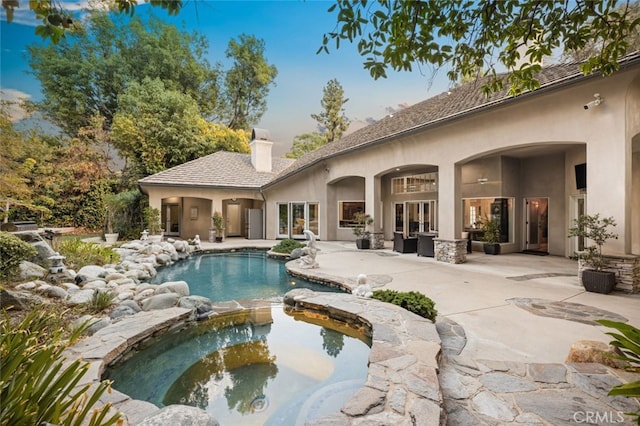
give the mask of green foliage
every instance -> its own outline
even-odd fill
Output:
[[[276,246],[272,247],[271,251],[278,253],[290,254],[294,249],[301,248],[305,247],[306,245],[295,240],[291,239],[282,239]]]
[[[215,211],[213,215],[212,216],[212,223],[217,232],[218,236],[222,236],[222,234],[224,230],[224,220],[222,215],[219,211]]]
[[[258,122],[266,110],[266,103],[270,86],[274,81],[277,75],[277,68],[273,65],[268,64],[264,55],[265,45],[264,40],[246,34],[242,34],[238,37],[238,41],[231,39],[226,50],[226,57],[232,61],[233,65],[226,73],[224,80],[223,100],[221,104],[222,108],[219,113],[220,121],[225,122],[230,129],[249,129]]]
[[[385,302],[400,306],[405,309],[418,315],[434,322],[437,316],[437,311],[435,308],[435,303],[423,294],[415,291],[405,292],[400,292],[393,290],[374,290],[372,298]]]
[[[95,291],[90,301],[86,305],[87,310],[91,313],[99,313],[103,311],[112,305],[114,296],[113,292],[109,291]]]
[[[108,417],[109,403],[100,408],[93,409],[105,391],[110,391],[110,383],[105,380],[92,388],[92,384],[78,385],[89,368],[89,363],[78,359],[69,363],[64,361],[62,354],[65,347],[77,340],[81,333],[86,329],[86,325],[73,332],[68,341],[64,341],[62,328],[53,328],[51,324],[58,324],[55,315],[37,309],[32,311],[18,324],[11,324],[8,314],[3,310],[4,317],[0,321],[0,350],[2,354],[0,360],[0,425],[37,425],[45,422],[62,426],[99,425],[105,426],[116,424],[120,416],[120,412]]]
[[[490,219],[486,218],[482,221],[480,229],[482,232],[482,241],[488,244],[496,244],[500,242],[500,226],[499,222],[495,219]]]
[[[539,69],[541,60],[559,48],[569,51],[579,51],[591,42],[599,47],[580,68],[587,75],[597,70],[606,76],[618,70],[620,58],[637,49],[632,38],[640,26],[640,20],[627,2],[619,6],[617,0],[560,2],[530,0],[522,1],[484,1],[452,0],[444,2],[424,1],[393,1],[371,2],[363,0],[338,0],[328,10],[336,15],[337,22],[335,30],[325,34],[319,52],[329,52],[330,41],[334,41],[337,50],[341,41],[356,43],[358,51],[364,59],[364,66],[374,78],[386,77],[387,68],[399,71],[411,71],[413,67],[425,64],[437,67],[447,64],[451,69],[447,73],[452,83],[458,81],[460,76],[470,75],[479,68],[486,68],[491,80],[484,88],[486,92],[500,90],[505,82],[497,74],[496,69],[504,68],[511,71],[506,79],[512,95],[540,87],[534,75]]]
[[[201,131],[201,112],[195,100],[187,94],[169,88],[159,79],[145,79],[140,83],[132,83],[119,97],[118,110],[113,119],[111,130],[111,136],[117,149],[130,163],[140,177],[150,175],[216,151],[215,141],[205,139]]]
[[[373,218],[369,215],[362,212],[356,212],[353,216],[354,225],[352,229],[353,234],[358,238],[367,237],[370,233],[366,228],[373,223]]]
[[[314,132],[295,136],[293,141],[292,148],[285,156],[288,158],[296,159],[301,157],[307,153],[316,150],[327,143],[326,135],[318,132]]]
[[[78,238],[64,239],[60,244],[59,249],[59,253],[66,257],[65,264],[72,269],[77,270],[86,265],[102,265],[120,262],[120,255],[111,248],[90,242],[85,242]]]
[[[161,80],[168,90],[176,91],[192,98],[205,116],[213,113],[218,101],[218,70],[210,66],[205,58],[208,46],[206,38],[197,34],[188,34],[156,18],[144,22],[138,17],[126,17],[100,12],[92,12],[86,21],[87,28],[69,35],[56,44],[34,44],[28,47],[30,65],[33,73],[40,82],[43,90],[43,99],[38,105],[49,117],[69,135],[76,135],[79,129],[88,125],[91,118],[98,114],[104,118],[104,129],[110,129],[114,114],[118,111],[118,98],[131,83],[142,83],[144,78]]]
[[[29,260],[36,256],[37,253],[35,248],[14,235],[10,233],[0,231],[0,281],[3,281],[12,279],[18,269],[20,262],[24,260]]]
[[[317,121],[319,129],[325,136],[327,142],[329,143],[341,138],[344,131],[346,131],[349,125],[349,120],[344,114],[344,105],[349,99],[344,97],[344,91],[341,85],[337,79],[331,79],[323,89],[323,97],[320,103],[324,110],[319,114],[311,114],[311,118]]]
[[[584,260],[585,264],[593,268],[597,271],[601,270],[607,265],[602,255],[602,247],[608,239],[617,239],[619,235],[608,230],[609,227],[615,227],[616,223],[613,217],[601,218],[598,213],[594,215],[582,215],[574,220],[573,226],[569,228],[568,237],[580,237],[593,241],[592,245],[585,247],[584,252],[578,253],[578,257]]]
[[[597,322],[604,326],[615,329],[619,332],[606,332],[615,339],[609,344],[618,349],[621,355],[617,356],[611,355],[614,358],[626,361],[629,365],[628,371],[640,373],[640,329],[628,324],[620,322],[608,320],[598,320]],[[616,386],[614,386],[610,391],[608,395],[613,396],[623,396],[631,398],[640,398],[640,380]],[[640,408],[634,413],[626,413],[636,418],[637,424],[640,424]]]
[[[161,233],[162,229],[160,214],[160,210],[156,208],[146,207],[144,210],[145,223],[150,234],[153,235],[157,235]]]

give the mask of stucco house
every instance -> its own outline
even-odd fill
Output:
[[[373,233],[389,241],[396,231],[407,236],[425,232],[435,232],[435,260],[454,263],[465,261],[467,247],[466,232],[474,239],[480,222],[490,218],[500,219],[501,253],[529,251],[570,257],[582,242],[567,238],[567,230],[578,215],[598,213],[616,218],[619,239],[608,242],[604,250],[638,265],[640,250],[640,51],[622,59],[620,70],[610,77],[581,75],[576,63],[547,66],[539,73],[540,89],[511,98],[505,90],[486,97],[481,90],[481,82],[463,85],[412,106],[346,136],[295,161],[272,157],[268,131],[253,130],[250,155],[219,152],[139,180],[141,190],[149,195],[151,205],[161,209],[169,234],[187,238],[208,233],[211,213],[217,209],[225,215],[228,236],[251,236],[248,210],[260,210],[260,239],[304,238],[303,230],[309,229],[324,240],[352,240],[353,214],[361,210],[374,217]]]

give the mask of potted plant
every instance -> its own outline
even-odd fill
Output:
[[[482,235],[481,240],[484,242],[483,247],[485,254],[497,255],[500,254],[500,228],[498,220],[494,219],[490,219],[486,218],[486,219],[482,221],[480,230],[482,231]]]
[[[156,208],[148,207],[144,209],[145,222],[149,233],[149,237],[150,242],[161,242],[163,235],[163,230],[161,226],[160,214],[160,210]]]
[[[221,213],[217,211],[215,211],[212,217],[212,222],[214,227],[216,231],[216,236],[215,238],[216,242],[222,242],[223,238],[224,226],[224,221],[223,217]]]
[[[120,196],[120,194],[109,193],[104,195],[103,200],[103,206],[105,210],[105,218],[104,237],[107,244],[113,244],[117,242],[119,235],[119,229],[122,224],[122,220],[121,216],[123,213],[126,206],[126,201],[124,197]]]
[[[586,248],[582,251],[575,254],[582,263],[582,283],[587,291],[602,293],[610,293],[615,286],[615,273],[610,271],[603,271],[607,264],[602,254],[602,247],[609,238],[617,239],[618,235],[608,229],[610,226],[615,228],[616,224],[613,217],[601,218],[599,214],[593,215],[582,215],[574,220],[574,224],[569,230],[569,237],[580,237],[590,240],[594,243]]]
[[[352,229],[353,234],[356,236],[356,244],[358,249],[370,249],[370,238],[369,240],[370,231],[366,228],[373,223],[373,218],[369,215],[362,212],[354,213],[353,219],[354,223],[354,227]]]

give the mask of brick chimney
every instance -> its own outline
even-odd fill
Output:
[[[251,163],[257,172],[272,172],[272,157],[271,153],[273,142],[269,141],[270,137],[268,130],[255,128],[252,130],[251,141],[249,145],[251,149]]]

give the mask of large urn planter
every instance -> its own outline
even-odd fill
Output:
[[[117,242],[119,235],[119,233],[105,233],[104,235],[106,244],[114,244]]]
[[[615,272],[589,270],[582,270],[582,284],[587,291],[607,294],[613,291],[616,283]]]

